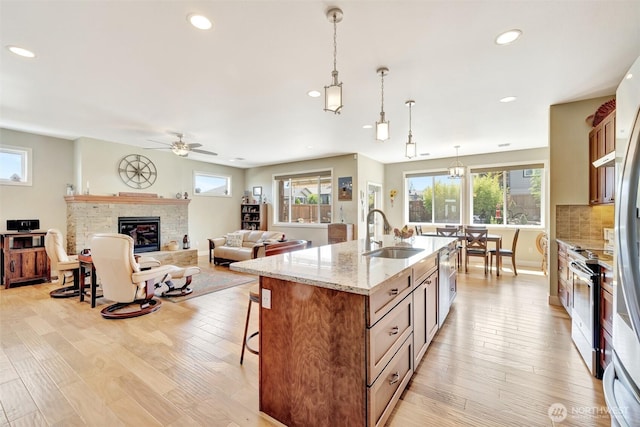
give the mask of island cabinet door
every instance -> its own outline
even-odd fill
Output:
[[[438,325],[437,321],[438,317],[437,309],[438,303],[438,271],[436,270],[431,272],[413,292],[414,312],[414,366],[417,366],[426,352],[427,348],[438,329]]]
[[[290,427],[327,426],[365,426],[367,422],[366,345],[365,298],[366,296],[260,276],[261,295],[268,289],[271,293],[271,308],[260,307],[259,342],[259,390],[260,410]]]

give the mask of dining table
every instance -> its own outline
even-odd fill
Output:
[[[500,254],[502,246],[502,235],[496,234],[487,234],[486,241],[494,243],[496,252],[496,273],[498,277],[500,275],[501,263],[501,256]],[[466,240],[466,235],[463,231],[459,231],[456,235],[448,237],[457,237],[461,241]],[[434,232],[426,232],[421,234],[422,236],[439,237],[443,237]]]

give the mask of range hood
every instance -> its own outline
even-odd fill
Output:
[[[614,166],[615,164],[615,151],[613,151],[609,153],[592,162],[592,164],[595,168],[606,167]]]

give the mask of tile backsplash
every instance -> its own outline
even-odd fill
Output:
[[[556,208],[556,234],[557,238],[588,240],[603,240],[603,228],[612,228],[614,225],[614,205],[608,205],[592,206],[586,205],[558,205]]]

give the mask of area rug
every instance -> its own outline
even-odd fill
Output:
[[[186,296],[172,297],[162,297],[162,299],[176,303],[225,289],[255,281],[259,278],[252,276],[248,276],[218,271],[207,271],[203,270],[200,274],[194,275],[190,286],[194,291]],[[178,279],[173,281],[176,288],[181,287],[184,283],[184,279]]]

